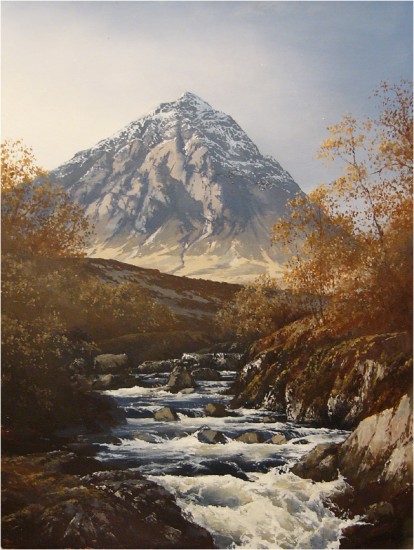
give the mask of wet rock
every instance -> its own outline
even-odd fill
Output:
[[[195,380],[212,381],[218,381],[222,379],[222,378],[219,372],[213,369],[209,368],[199,368],[192,371],[192,374],[195,379]]]
[[[279,331],[266,342],[262,341],[252,348],[246,364],[241,370],[231,390],[234,395],[231,407],[263,407],[274,412],[286,414],[288,419],[297,422],[311,422],[351,430],[363,419],[385,408],[396,405],[411,384],[412,376],[412,360],[411,337],[406,333],[381,334],[333,340],[322,332],[316,340],[309,337],[312,328],[304,320],[290,326],[289,332]]]
[[[277,434],[265,441],[268,444],[274,444],[278,445],[282,444],[287,443],[287,441],[284,435],[280,434]]]
[[[176,393],[186,388],[192,388],[196,387],[196,383],[193,377],[186,367],[176,366],[173,370],[168,380],[167,385],[167,389],[172,392]]]
[[[268,416],[264,416],[262,420],[263,423],[273,423],[277,422],[277,418],[275,417]]]
[[[296,475],[303,478],[310,478],[316,481],[331,481],[338,478],[338,470],[337,455],[338,447],[336,443],[330,443],[326,444],[319,444],[308,454],[297,463],[293,467],[291,471]]]
[[[134,432],[131,434],[133,439],[137,439],[150,443],[158,443],[158,441],[157,437],[153,434],[146,432]]]
[[[226,437],[222,432],[214,430],[209,429],[205,429],[197,433],[197,437],[202,443],[213,444],[223,444],[227,442]]]
[[[204,354],[190,353],[183,354],[181,361],[183,365],[185,365],[191,368],[210,368],[216,370],[224,370],[235,371],[239,370],[241,354],[237,353],[225,353],[219,352],[217,353],[208,353]]]
[[[145,408],[141,408],[127,407],[125,410],[125,414],[127,418],[152,418],[153,414],[149,410]]]
[[[181,363],[191,368],[210,368],[214,367],[214,356],[215,355],[211,354],[184,353],[181,359]]]
[[[240,369],[241,363],[240,365],[242,354],[238,353],[215,353],[214,356],[215,364],[220,370],[237,371]]]
[[[342,548],[404,548],[406,538],[412,537],[412,523],[410,532],[406,531],[412,519],[412,404],[410,396],[405,395],[397,405],[364,419],[342,444],[319,445],[292,468],[292,472],[299,476],[319,481],[328,481],[335,478],[338,471],[344,476],[352,490],[337,494],[333,499],[335,505],[351,517],[357,515],[369,518],[369,525],[358,525],[347,528],[343,531]]]
[[[224,417],[229,415],[228,411],[226,407],[223,403],[208,403],[205,408],[205,415],[207,416],[218,417]]]
[[[252,432],[247,432],[236,437],[235,440],[238,441],[249,444],[262,443],[265,441],[265,437],[262,433],[258,432],[250,431]]]
[[[94,370],[104,373],[112,373],[112,374],[125,372],[129,366],[129,360],[126,354],[102,354],[95,357],[94,362]]]
[[[141,364],[137,367],[131,371],[135,374],[155,374],[160,373],[171,372],[175,364],[174,361],[168,360],[164,360],[160,361],[146,361]]]
[[[98,462],[89,460],[89,467],[96,463],[97,470],[88,474],[75,475],[68,473],[67,465],[73,461],[67,453],[56,453],[3,459],[3,472],[2,548],[215,548],[212,539],[208,532],[184,518],[174,499],[165,489],[142,477],[139,473],[128,470],[103,471]],[[61,473],[63,467],[67,473]]]
[[[406,394],[396,407],[388,409],[364,419],[341,446],[339,453],[339,463],[341,472],[355,485],[362,489],[371,483],[376,483],[379,478],[392,494],[409,485],[412,480],[413,461],[412,448],[412,399]]]
[[[160,421],[178,421],[179,419],[178,415],[177,414],[174,410],[169,407],[163,407],[163,408],[155,412],[154,417],[155,420]]]

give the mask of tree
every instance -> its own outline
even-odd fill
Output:
[[[413,120],[411,88],[406,81],[398,85],[382,84],[373,96],[381,101],[381,111],[377,117],[359,120],[347,114],[340,123],[328,127],[330,135],[321,145],[318,155],[330,164],[336,162],[341,168],[341,175],[329,184],[319,187],[307,197],[298,197],[291,202],[291,215],[274,225],[273,240],[276,244],[290,247],[293,257],[287,266],[285,280],[296,292],[317,294],[321,300],[314,317],[323,323],[330,323],[334,330],[409,330],[412,322],[412,294],[412,204]]]
[[[6,141],[1,145],[2,237],[2,248],[4,252],[21,252],[51,256],[80,256],[84,254],[84,250],[90,235],[89,224],[80,206],[74,204],[66,193],[56,183],[49,179],[48,174],[37,165],[31,148],[25,147],[21,141],[12,142]]]
[[[244,342],[249,343],[258,337],[267,335],[304,314],[302,304],[293,300],[292,296],[282,290],[276,280],[264,275],[259,277],[253,282],[247,285],[234,296],[233,300],[226,304],[219,312],[217,316],[217,322],[220,326],[221,332]]]

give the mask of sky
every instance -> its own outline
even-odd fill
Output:
[[[174,100],[187,91],[194,92],[215,108],[233,116],[263,153],[273,155],[306,192],[333,177],[316,157],[318,146],[327,135],[326,127],[339,121],[343,114],[352,113],[359,117],[374,113],[375,101],[369,97],[381,81],[398,82],[402,79],[412,80],[413,18],[411,2],[386,1],[312,2],[189,1],[115,2],[1,1],[2,22],[2,107],[1,126],[2,140],[19,138],[32,147],[40,165],[52,170],[81,150],[92,146],[153,109],[160,103]]]

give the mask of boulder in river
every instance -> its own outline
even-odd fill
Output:
[[[174,410],[169,407],[163,407],[163,408],[155,412],[154,417],[155,420],[160,421],[178,421],[179,419],[178,415],[177,414]]]
[[[94,362],[94,370],[104,373],[121,373],[128,369],[129,364],[129,360],[127,354],[102,354],[95,357]]]
[[[265,441],[266,443],[271,444],[275,444],[279,445],[282,444],[287,443],[287,441],[284,435],[280,434],[277,434]]]
[[[180,366],[176,366],[173,370],[168,380],[167,384],[167,388],[170,392],[176,393],[186,388],[192,388],[196,387],[196,383],[193,377],[186,367]]]
[[[259,432],[251,431],[240,435],[234,439],[238,441],[249,444],[262,443],[264,442],[265,438],[263,434]]]
[[[205,416],[219,417],[223,417],[228,416],[228,412],[226,406],[222,403],[215,403],[211,402],[213,403],[208,403],[205,408]]]
[[[222,432],[214,430],[208,429],[204,429],[198,432],[197,436],[200,442],[210,444],[223,444],[227,441],[225,436]]]
[[[145,432],[133,432],[133,434],[131,434],[133,439],[136,439],[144,441],[150,443],[158,443],[160,439],[157,439],[157,436],[151,433]]]
[[[136,374],[155,374],[160,373],[171,372],[171,371],[175,363],[171,360],[163,360],[159,361],[146,361],[141,364],[137,367],[132,370]]]
[[[192,373],[193,377],[197,380],[210,381],[218,381],[222,379],[221,375],[218,371],[211,368],[199,368],[192,371]]]

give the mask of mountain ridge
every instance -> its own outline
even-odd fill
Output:
[[[191,92],[185,92],[178,100],[161,104],[146,115],[132,122],[111,136],[80,152],[53,172],[76,202],[81,204],[96,226],[96,238],[88,252],[90,256],[116,259],[144,267],[153,267],[169,273],[241,283],[263,272],[280,272],[281,259],[270,247],[270,229],[275,220],[286,212],[286,202],[302,190],[273,157],[264,156],[232,117],[214,109],[206,102]]]

